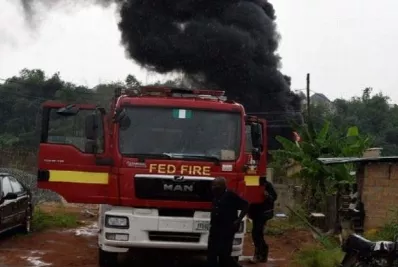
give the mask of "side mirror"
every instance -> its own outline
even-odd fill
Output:
[[[10,192],[2,198],[4,199],[2,200],[13,200],[18,198],[18,195],[16,193],[12,193]]]
[[[252,125],[251,123],[251,132],[252,146],[254,149],[258,149],[261,150],[262,144],[262,129],[261,125],[257,123],[253,123]]]
[[[96,140],[97,138],[98,125],[97,116],[96,114],[91,114],[85,117],[85,137],[90,140]]]
[[[113,121],[117,123],[123,120],[123,119],[126,115],[126,112],[124,108],[118,108],[118,110],[117,108],[113,117]]]

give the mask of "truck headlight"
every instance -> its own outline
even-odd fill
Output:
[[[233,240],[233,244],[234,246],[242,244],[242,238],[236,238]]]
[[[106,215],[105,218],[105,225],[106,227],[115,228],[129,228],[129,221],[127,217],[122,216],[118,216]]]

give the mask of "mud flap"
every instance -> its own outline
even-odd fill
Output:
[[[67,201],[71,203],[87,203],[96,204],[105,203],[112,194],[109,189],[110,183],[110,173],[112,163],[109,156],[106,121],[105,120],[105,111],[97,108],[95,105],[84,104],[80,105],[67,105],[51,101],[43,103],[42,110],[41,135],[38,156],[38,172],[37,177],[38,183],[38,187],[42,189],[48,189],[61,195]],[[87,138],[87,119],[89,116],[93,122],[95,118],[95,137]]]

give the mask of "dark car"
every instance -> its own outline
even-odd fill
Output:
[[[11,175],[7,173],[0,173],[0,233],[3,233],[9,230],[16,229],[20,229],[22,232],[27,233],[31,232],[32,220],[32,213],[33,209],[32,204],[32,196],[30,190],[24,185]]]

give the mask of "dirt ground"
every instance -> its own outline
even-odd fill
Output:
[[[75,229],[59,230],[50,230],[32,234],[25,236],[18,236],[10,235],[2,237],[0,241],[0,267],[41,266],[66,267],[72,266],[77,267],[97,267],[97,240],[96,235],[97,231],[95,218],[89,216],[90,212],[82,213],[82,207],[73,206],[68,208],[68,212],[75,212],[82,221],[82,226]],[[287,267],[293,253],[300,247],[307,243],[314,242],[311,234],[305,231],[291,231],[277,237],[267,237],[266,239],[270,246],[270,259],[269,263],[255,265],[259,267]],[[179,263],[175,263],[165,262],[163,258],[162,261],[150,263],[139,264],[126,263],[126,266],[148,266],[165,267],[180,266],[182,267],[205,266],[203,261],[199,259],[193,259]],[[251,238],[247,237],[244,250],[244,256],[250,256],[253,252],[253,248]],[[46,205],[45,210],[50,211],[55,207]],[[242,261],[243,266],[256,266],[247,264]],[[87,212],[87,207],[83,209]]]

